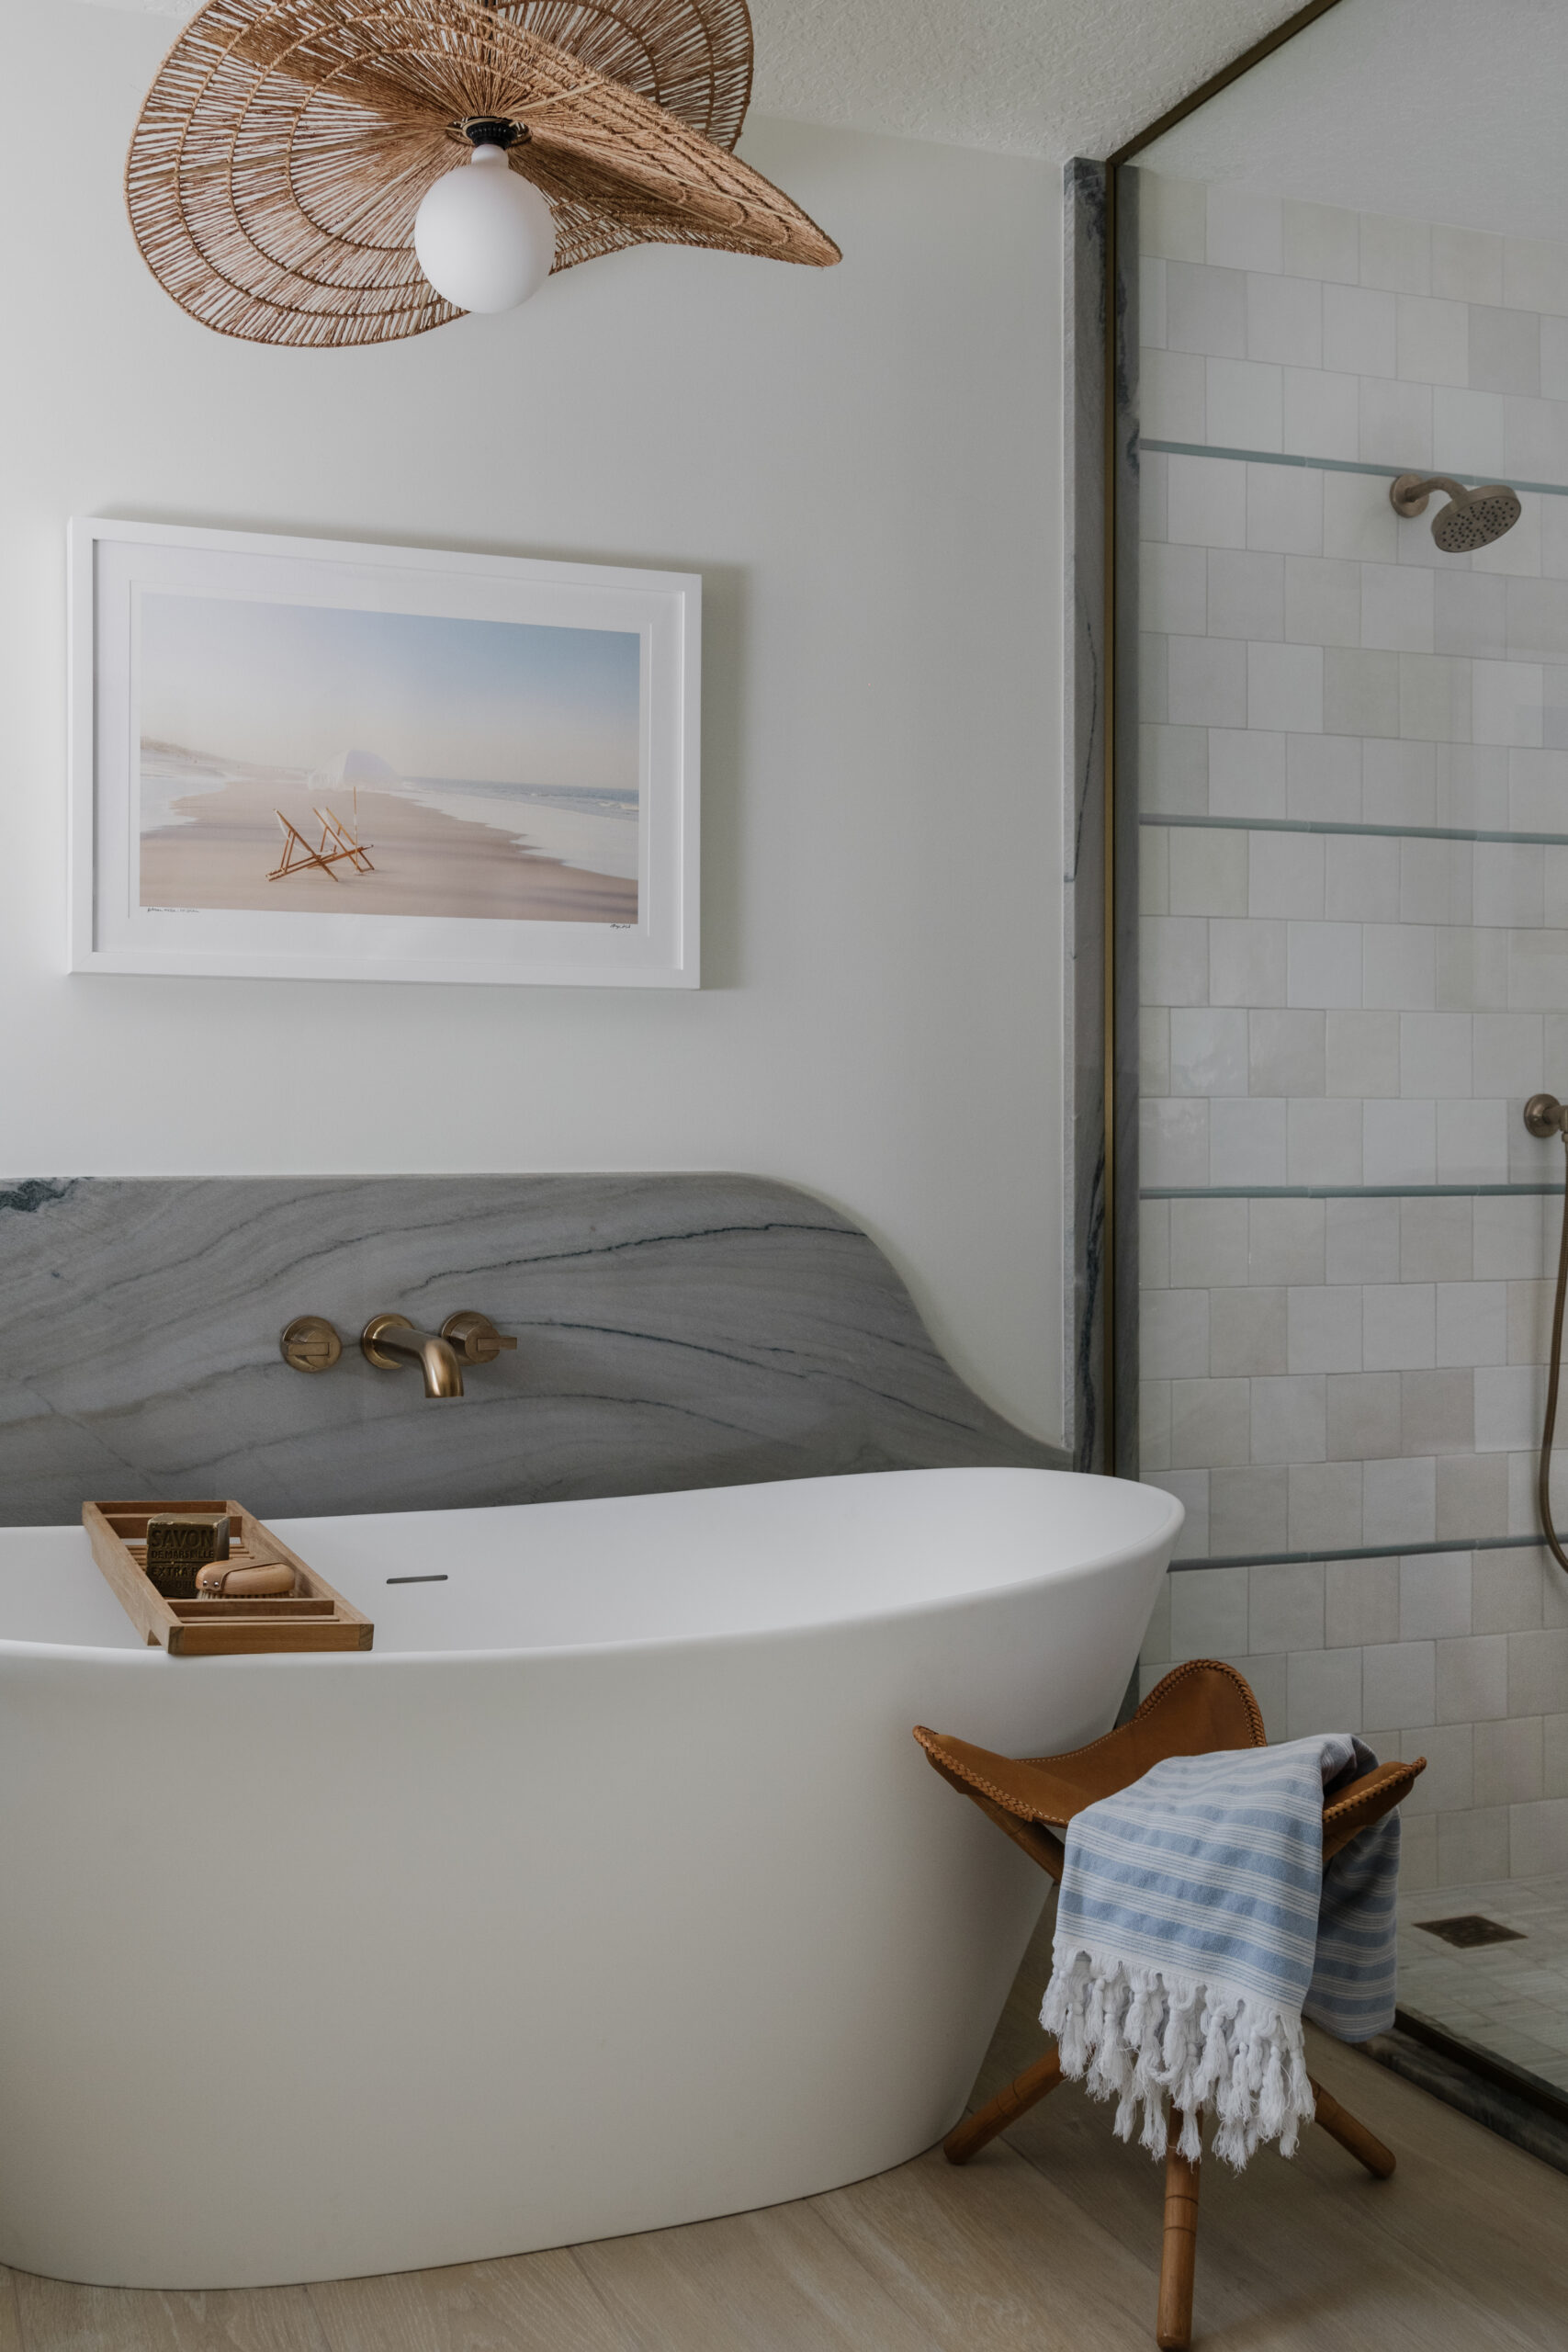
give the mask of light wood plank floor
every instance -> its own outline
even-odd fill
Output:
[[[962,2173],[932,2152],[890,2174],[801,2203],[634,2238],[441,2270],[291,2289],[199,2294],[91,2290],[0,2270],[0,2352],[1141,2352],[1152,2343],[1161,2207],[1160,2168],[1111,2138],[1106,2112],[1067,2086]],[[1314,2037],[1314,2071],[1398,2153],[1393,2180],[1376,2184],[1319,2131],[1289,2165],[1266,2153],[1238,2179],[1214,2163],[1203,2167],[1196,2335],[1205,2352],[1488,2352],[1568,2346],[1568,2180],[1354,2052]],[[976,2088],[976,2101],[1041,2051],[1037,2013],[1048,1951],[1042,1935],[1031,1951]]]

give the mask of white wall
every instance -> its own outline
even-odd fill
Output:
[[[21,1174],[732,1168],[796,1181],[850,1211],[890,1250],[953,1362],[994,1404],[1042,1435],[1060,1432],[1058,180],[1047,165],[924,144],[759,121],[743,151],[830,230],[849,256],[833,273],[651,248],[588,264],[510,318],[464,321],[413,342],[340,354],[268,352],[191,323],[147,275],[125,222],[119,173],[135,111],[172,28],[68,0],[4,0],[8,330],[0,385],[0,1168]],[[66,977],[63,966],[62,537],[68,514],[91,513],[700,570],[705,581],[704,967],[701,995]]]

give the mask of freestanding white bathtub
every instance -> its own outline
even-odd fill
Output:
[[[265,2284],[440,2265],[685,2222],[818,2192],[900,2162],[936,2140],[960,2112],[1045,1890],[1040,1872],[933,1775],[908,1734],[918,1720],[1012,1752],[1056,1751],[1096,1736],[1113,1720],[1181,1515],[1156,1489],[1032,1469],[946,1469],[509,1509],[277,1522],[288,1541],[377,1621],[371,1655],[181,1661],[141,1646],[73,1528],[0,1531],[0,2262],[71,2279],[152,2288]]]

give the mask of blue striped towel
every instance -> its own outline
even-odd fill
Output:
[[[1182,2110],[1181,2153],[1195,2161],[1201,2153],[1200,2118],[1206,2108],[1217,2117],[1214,2151],[1240,2168],[1261,2142],[1276,2138],[1287,2157],[1314,2109],[1303,2056],[1303,2015],[1348,2041],[1364,2040],[1393,2023],[1395,1983],[1395,1899],[1400,1833],[1396,1808],[1322,1864],[1324,1792],[1369,1770],[1377,1760],[1359,1738],[1337,1733],[1267,1747],[1166,1759],[1121,1792],[1088,1807],[1068,1823],[1051,1978],[1041,2021],[1057,2039],[1063,2071],[1100,2098],[1117,2098],[1116,2132],[1129,2140],[1142,2103],[1142,2143],[1163,2157],[1170,2107]]]

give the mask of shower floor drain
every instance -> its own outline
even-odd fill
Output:
[[[1421,1930],[1438,1937],[1451,1946],[1467,1949],[1524,1939],[1524,1931],[1515,1929],[1479,1913],[1470,1913],[1446,1918],[1415,1922]]]

